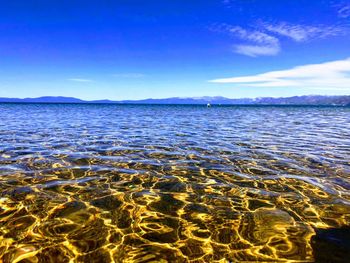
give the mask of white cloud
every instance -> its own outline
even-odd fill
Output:
[[[312,64],[295,67],[287,70],[273,71],[255,75],[210,80],[210,82],[219,83],[233,83],[240,84],[244,86],[259,87],[299,87],[324,90],[346,90],[350,91],[350,58],[342,60],[334,61],[318,64]]]
[[[113,74],[114,77],[125,78],[141,78],[146,76],[145,74],[137,73],[124,73],[120,74]]]
[[[92,82],[92,80],[88,79],[76,78],[72,78],[67,80],[78,82]]]
[[[253,45],[235,45],[234,47],[234,51],[237,53],[253,57],[264,55],[265,56],[278,54],[280,50],[280,46],[278,45]]]
[[[254,57],[259,56],[270,56],[277,55],[281,50],[281,44],[280,40],[282,37],[286,37],[296,42],[304,42],[309,40],[320,39],[339,35],[343,35],[347,33],[346,27],[318,25],[312,25],[293,24],[285,22],[275,23],[276,24],[261,23],[252,28],[248,29],[237,26],[222,24],[215,25],[210,29],[217,32],[223,32],[230,35],[235,38],[241,40],[241,43],[234,44],[233,51],[240,54]]]
[[[349,5],[345,5],[341,7],[338,11],[338,16],[341,18],[346,18],[350,17],[350,3]]]
[[[254,30],[247,30],[241,27],[237,26],[231,26],[233,27],[228,27],[228,31],[234,35],[244,40],[250,41],[261,44],[271,45],[275,45],[279,43],[279,40],[275,37],[260,31]]]
[[[321,26],[323,25],[314,26],[291,24],[284,22],[276,24],[264,24],[263,27],[268,31],[272,33],[290,38],[295,41],[300,42],[306,41],[310,39],[320,38],[324,38],[330,36],[334,36],[342,34],[343,29],[338,27],[332,26]]]
[[[234,46],[234,52],[245,55],[254,57],[262,55],[274,55],[278,54],[280,50],[280,46],[279,41],[276,37],[270,35],[256,30],[247,30],[241,27],[237,26],[226,26],[226,30],[231,34],[236,37],[246,41],[250,44],[240,44]]]

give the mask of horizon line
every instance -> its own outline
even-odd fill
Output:
[[[203,95],[205,96],[182,97],[177,96],[171,97],[154,98],[150,97],[139,99],[105,99],[107,98],[99,99],[84,99],[76,97],[58,95],[56,96],[47,96],[45,95],[37,97],[0,97],[0,101],[2,99],[16,100],[16,99],[20,100],[49,98],[53,98],[72,99],[79,100],[84,102],[105,101],[117,102],[128,101],[135,101],[152,100],[156,100],[179,99],[189,99],[198,100],[218,98],[225,99],[233,100],[252,99],[250,100],[259,99],[271,98],[278,99],[284,99],[296,97],[312,97],[310,96],[319,97],[345,97],[350,96],[350,94],[346,95],[331,95],[311,94],[306,95],[302,95],[284,96],[270,96],[248,97],[242,97],[232,98],[218,95],[214,96],[209,96]]]

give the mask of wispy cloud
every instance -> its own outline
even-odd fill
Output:
[[[237,26],[229,26],[227,29],[230,33],[244,40],[246,40],[265,45],[275,45],[279,42],[277,38],[266,33],[255,30],[247,30],[241,27]]]
[[[345,59],[323,63],[304,65],[285,70],[267,72],[262,74],[238,77],[218,79],[211,80],[210,82],[219,83],[236,83],[244,86],[259,87],[299,87],[323,90],[346,90],[350,91],[350,58]]]
[[[296,42],[303,42],[311,40],[320,39],[334,36],[343,35],[346,33],[345,28],[337,26],[313,25],[292,24],[285,22],[280,22],[278,23],[260,23],[255,25],[255,27],[245,28],[238,26],[223,24],[216,25],[211,28],[213,31],[226,33],[237,40],[240,40],[241,43],[234,44],[233,51],[240,54],[253,57],[260,56],[268,56],[277,55],[281,50],[281,41],[283,36]]]
[[[341,6],[338,11],[338,16],[341,18],[346,18],[350,17],[350,4],[346,4],[346,5]]]
[[[119,74],[113,74],[114,77],[125,78],[142,78],[146,76],[145,74],[139,73],[123,73]]]
[[[220,31],[228,32],[232,36],[247,42],[242,44],[234,45],[234,52],[245,55],[254,57],[262,55],[274,55],[278,54],[280,50],[280,46],[278,38],[263,32],[257,30],[253,30],[245,29],[239,26],[221,25]]]
[[[76,78],[67,79],[70,81],[79,82],[91,82],[93,81],[89,79],[77,78]]]
[[[226,6],[230,6],[232,4],[233,0],[222,0],[222,4]]]
[[[266,30],[272,33],[282,36],[288,37],[297,42],[302,42],[307,41],[311,39],[321,38],[325,38],[331,36],[336,36],[342,34],[344,31],[344,29],[336,26],[321,26],[323,25],[314,26],[302,25],[286,23],[287,22],[282,22],[275,24],[264,24],[263,27]]]
[[[234,46],[234,50],[235,52],[240,54],[249,56],[253,57],[262,56],[268,56],[277,55],[280,51],[280,46],[279,44],[277,45],[236,45]]]

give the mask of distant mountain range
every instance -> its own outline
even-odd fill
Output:
[[[299,96],[278,98],[268,97],[257,98],[251,99],[253,98],[232,99],[218,96],[214,97],[201,97],[185,98],[177,97],[161,99],[126,100],[117,101],[107,100],[98,100],[88,101],[70,97],[56,97],[48,96],[36,98],[26,98],[22,99],[16,98],[0,98],[0,103],[77,103],[81,104],[85,103],[120,104],[207,104],[209,103],[213,105],[323,105],[346,106],[350,106],[350,96],[332,96],[311,95],[307,96]]]

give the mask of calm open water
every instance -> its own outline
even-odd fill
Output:
[[[180,106],[32,104],[0,104],[0,262],[221,262],[256,261],[271,262],[290,260],[294,262],[311,262],[324,257],[342,261],[349,245],[350,207],[350,109],[333,107],[254,107],[234,106],[230,107]]]

